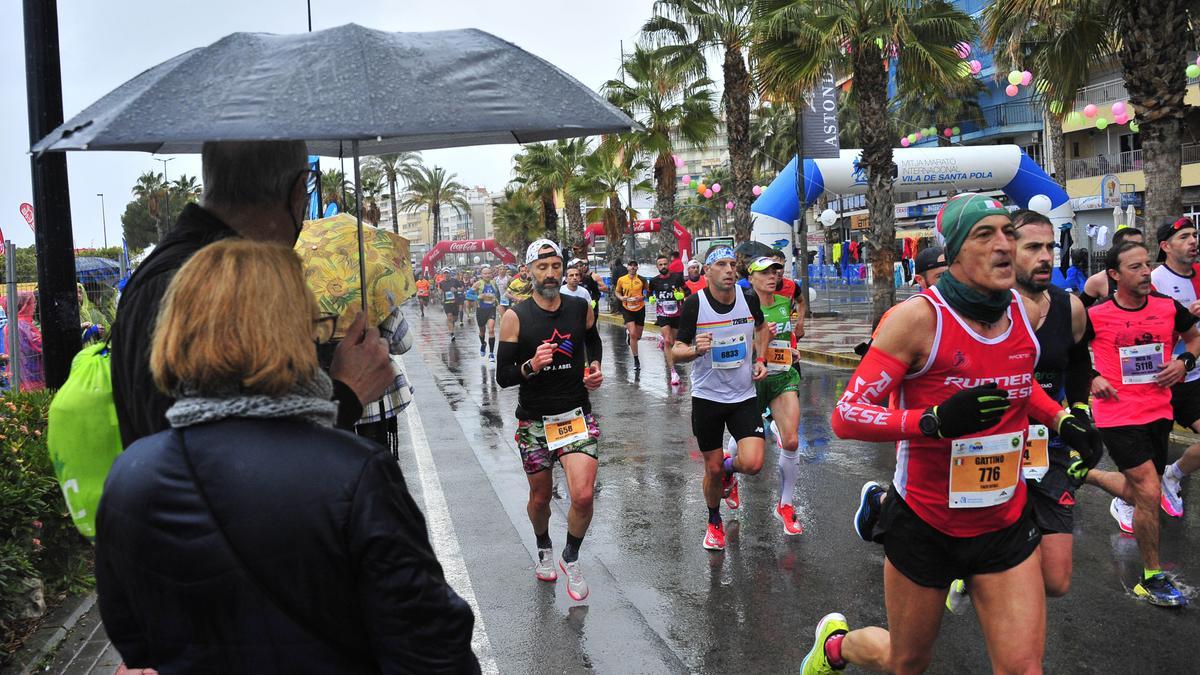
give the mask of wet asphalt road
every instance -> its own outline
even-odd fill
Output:
[[[701,672],[794,673],[812,642],[815,622],[830,610],[845,613],[851,626],[887,625],[882,596],[882,547],[859,541],[850,525],[860,486],[868,478],[890,483],[894,460],[891,447],[832,439],[827,417],[850,372],[806,364],[801,392],[801,471],[795,502],[805,530],[799,537],[785,537],[770,511],[779,487],[774,468],[777,450],[768,442],[766,467],[759,476],[742,479],[742,510],[724,513],[730,531],[727,551],[716,555],[701,548],[706,512],[700,492],[702,461],[691,433],[687,366],[682,391],[672,391],[651,332],[641,342],[643,372],[634,374],[622,329],[603,324],[605,385],[591,399],[602,430],[594,519],[580,554],[592,593],[583,604],[567,598],[563,578],[555,585],[535,581],[532,571],[536,545],[525,511],[527,486],[514,442],[516,389],[501,390],[494,382],[494,367],[480,357],[473,324],[457,330],[458,341],[450,344],[440,310],[419,318],[414,307],[408,312],[419,339],[405,361],[416,390],[416,404],[400,418],[401,462],[409,487],[426,512],[435,546],[453,586],[477,606],[476,648],[486,672]],[[1157,609],[1137,600],[1130,591],[1141,569],[1135,540],[1120,533],[1108,512],[1109,498],[1092,486],[1080,490],[1076,524],[1073,586],[1066,598],[1048,600],[1047,673],[1200,672],[1200,598],[1189,588],[1195,607],[1180,611]],[[970,614],[944,618],[931,673],[988,672],[988,659],[976,619]],[[1182,520],[1163,519],[1163,565],[1178,572],[1184,585],[1200,576],[1200,500]],[[554,503],[550,532],[559,551],[565,539],[565,515],[569,502],[564,485]],[[1185,499],[1198,491],[1185,483]]]

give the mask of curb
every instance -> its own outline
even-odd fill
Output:
[[[0,672],[4,675],[26,675],[34,673],[45,657],[56,650],[81,618],[94,607],[97,597],[95,591],[85,595],[68,598],[47,617],[40,628],[12,655],[12,660]]]
[[[801,360],[813,363],[852,370],[858,366],[859,360],[857,356],[837,353],[820,352],[820,351],[798,348]],[[600,313],[597,318],[603,322],[619,326],[624,326],[622,319],[619,315]],[[659,327],[648,321],[643,330],[649,332],[660,333]]]

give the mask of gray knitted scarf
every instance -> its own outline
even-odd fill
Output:
[[[165,414],[172,428],[181,428],[231,418],[301,418],[319,426],[333,427],[337,414],[337,404],[331,400],[333,392],[332,381],[326,373],[318,369],[316,376],[311,381],[301,384],[284,396],[245,395],[232,389],[226,395],[210,396],[201,396],[191,388],[185,385],[176,392],[176,401]]]

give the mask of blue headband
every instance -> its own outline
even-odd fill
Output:
[[[714,250],[706,257],[705,264],[709,265],[713,264],[719,260],[727,258],[730,259],[736,259],[735,253],[731,247],[723,246]]]

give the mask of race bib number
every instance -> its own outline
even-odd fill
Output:
[[[444,292],[444,301],[447,303],[452,303],[456,302],[456,292],[453,290],[449,290]]]
[[[589,433],[582,408],[578,407],[570,411],[557,415],[543,416],[543,422],[548,449],[552,451],[566,446],[572,443],[589,438]]]
[[[1024,449],[1024,432],[952,440],[949,482],[949,508],[977,508],[994,506],[1005,503],[1013,497],[1019,478],[1019,469]]]
[[[678,313],[678,303],[674,300],[658,300],[657,313],[666,316],[673,316]]]
[[[1162,369],[1164,362],[1164,351],[1162,343],[1126,346],[1118,348],[1123,384],[1144,384],[1153,383],[1158,372]]]
[[[1033,480],[1038,481],[1042,480],[1048,471],[1049,465],[1049,436],[1047,427],[1043,425],[1030,425],[1026,439],[1022,467],[1023,477],[1027,480]]]
[[[769,372],[774,373],[785,372],[792,367],[793,359],[793,354],[790,346],[790,342],[786,340],[770,340],[766,355],[766,367]]]
[[[726,338],[713,340],[711,352],[713,369],[735,369],[740,367],[745,363],[748,353],[748,347],[746,338],[744,334],[739,334]]]

